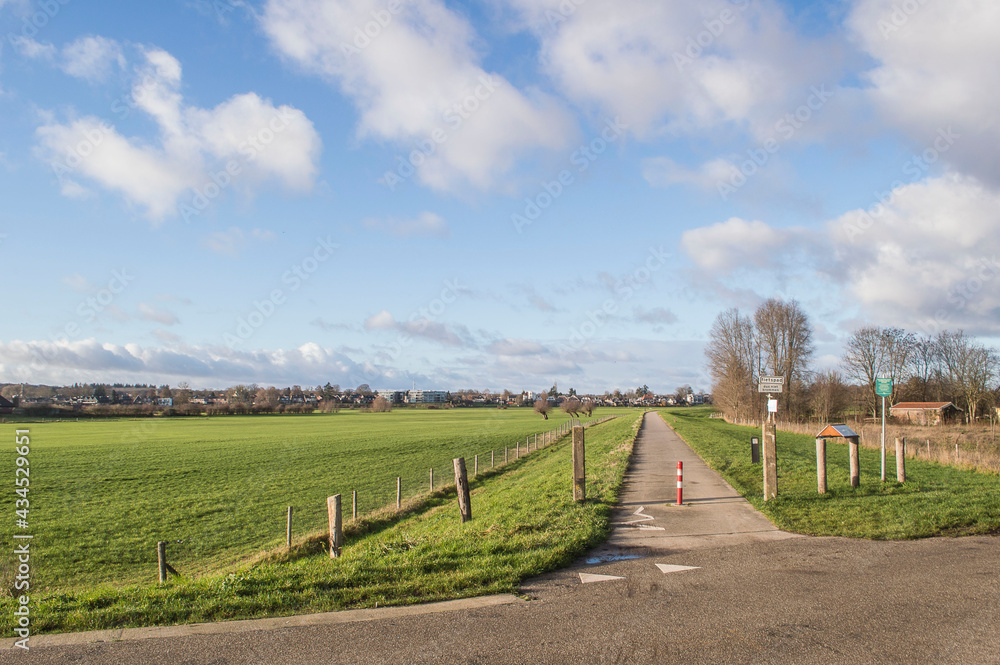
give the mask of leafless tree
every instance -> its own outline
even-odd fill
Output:
[[[985,402],[990,393],[1000,367],[1000,358],[994,349],[981,345],[961,331],[955,333],[944,331],[937,336],[936,340],[946,378],[952,392],[965,406],[969,422],[975,422],[981,404]]]
[[[940,376],[940,354],[936,340],[932,336],[922,338],[915,338],[909,364],[909,375],[919,391],[917,401],[929,401],[932,386]],[[941,388],[938,384],[938,393]]]
[[[579,414],[581,407],[581,403],[579,399],[574,396],[563,401],[561,408],[567,415],[574,416]]]
[[[595,405],[593,401],[589,399],[585,399],[582,403],[581,410],[588,418],[591,417],[595,408]]]
[[[391,412],[392,409],[392,405],[386,397],[380,395],[374,399],[370,407],[370,411],[374,413],[382,413]]]
[[[795,300],[787,301],[771,298],[759,306],[754,315],[755,330],[759,355],[758,366],[761,374],[767,373],[784,377],[785,408],[790,415],[798,415],[802,409],[802,391],[809,377],[809,365],[814,351],[811,326],[807,316]]]
[[[855,331],[847,343],[842,363],[848,375],[866,387],[865,410],[877,417],[878,399],[875,390],[876,378],[890,378],[893,385],[893,393],[890,400],[894,404],[902,383],[911,367],[917,341],[915,335],[894,327],[883,328],[875,326],[866,326]]]
[[[548,413],[551,409],[550,403],[544,398],[538,398],[534,403],[534,411],[539,414],[542,415],[543,419],[548,420]]]
[[[838,419],[850,402],[850,395],[848,387],[844,382],[841,373],[835,370],[831,370],[817,375],[809,388],[809,406],[814,417],[823,422],[831,422]]]
[[[714,401],[727,417],[739,420],[751,420],[757,411],[755,385],[757,374],[754,327],[751,318],[742,316],[737,308],[732,308],[718,315],[710,332],[710,339],[706,351],[709,372],[713,380],[712,392]]]

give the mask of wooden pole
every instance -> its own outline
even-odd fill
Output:
[[[508,452],[508,448],[509,447],[505,446],[504,455],[504,463],[507,464],[509,460]]]
[[[766,422],[763,427],[763,434],[762,438],[763,450],[764,492],[764,500],[766,501],[776,497],[778,492],[777,473],[776,432],[776,424],[772,422]]]
[[[286,548],[290,550],[291,549],[292,533],[293,506],[288,506],[287,509],[286,532]]]
[[[479,463],[478,459],[478,455],[477,453],[474,457],[474,477],[478,476],[478,469]]]
[[[343,539],[343,531],[341,501],[341,494],[328,497],[328,512],[330,535],[329,533],[330,558],[338,558],[341,554]]]
[[[431,492],[435,491],[434,490],[434,472],[433,468],[430,468],[429,481],[429,487]]]
[[[905,483],[906,476],[905,467],[905,437],[895,439],[897,475],[897,481],[901,483]]]
[[[581,427],[574,427],[572,433],[573,448],[572,450],[573,472],[573,497],[574,501],[585,501],[585,452],[584,429]]]
[[[397,487],[397,491],[396,504],[397,510],[401,509],[402,488],[401,485],[401,477],[397,477],[397,481],[396,485]]]
[[[827,492],[827,479],[826,456],[826,439],[822,437],[817,437],[816,442],[817,468],[817,474],[818,494],[824,494]]]
[[[352,490],[352,520],[356,520],[358,513],[358,504],[357,497],[358,495],[357,490]]]
[[[534,435],[534,445],[536,452],[538,449],[538,435],[536,432]]]
[[[859,437],[848,437],[849,452],[850,458],[850,483],[852,487],[858,487],[860,484],[860,457],[859,450],[860,446]]]
[[[495,468],[495,451],[491,450],[491,463],[490,467],[491,469]]]
[[[167,578],[166,546],[166,541],[158,541],[157,546],[158,565],[159,573],[159,583],[162,584],[166,582]]]
[[[468,521],[472,518],[469,486],[464,458],[458,458],[453,460],[457,493],[462,524]]]

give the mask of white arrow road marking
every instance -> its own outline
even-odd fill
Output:
[[[601,582],[624,579],[624,577],[605,575],[583,573],[579,573],[580,578],[582,583],[586,583]]]
[[[700,569],[700,567],[684,566],[679,565],[659,564],[654,564],[665,574],[676,572],[680,572],[690,570]]]
[[[641,524],[641,522],[650,521],[654,520],[655,518],[644,513],[644,506],[640,506],[640,508],[632,514],[640,517],[637,519],[624,522],[612,523],[613,525],[624,526],[634,528],[649,530],[665,530],[663,527]]]

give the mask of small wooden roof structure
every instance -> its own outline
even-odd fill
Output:
[[[821,432],[816,435],[816,438],[832,438],[841,437],[843,438],[858,437],[858,434],[845,424],[832,424],[826,426]]]

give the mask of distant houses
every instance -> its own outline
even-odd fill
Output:
[[[964,412],[951,402],[901,402],[890,408],[890,415],[895,418],[923,425],[936,425],[953,422],[960,419]]]
[[[14,405],[11,401],[4,397],[0,395],[0,415],[8,415],[13,413]]]

